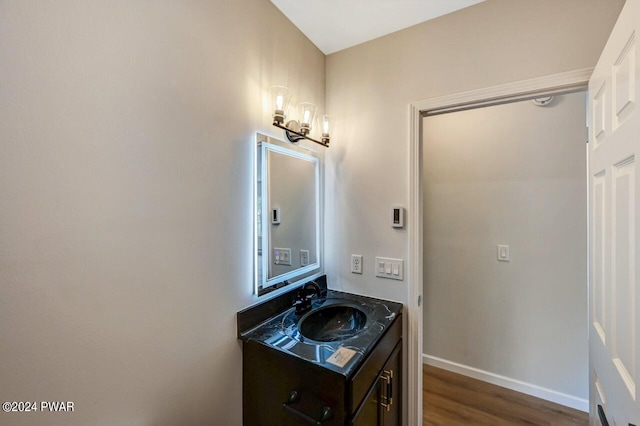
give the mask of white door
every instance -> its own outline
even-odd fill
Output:
[[[610,425],[626,426],[630,424],[640,426],[640,376],[637,359],[640,354],[640,291],[639,287],[640,259],[636,247],[640,248],[640,173],[636,172],[636,165],[640,160],[640,56],[638,49],[640,33],[640,0],[627,0],[625,5],[600,58],[589,83],[590,113],[590,257],[590,402],[590,425],[601,425],[599,411],[604,412]]]

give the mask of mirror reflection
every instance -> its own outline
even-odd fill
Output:
[[[319,159],[311,151],[259,134],[256,139],[256,186],[255,209],[256,213],[255,266],[255,286],[257,294],[260,295],[294,282],[317,271],[320,266],[320,251],[319,182],[320,178]]]

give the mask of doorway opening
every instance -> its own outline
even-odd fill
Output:
[[[527,101],[548,96],[562,96],[585,90],[592,69],[584,69],[549,76],[415,102],[410,105],[410,210],[412,214],[408,223],[412,230],[409,238],[410,276],[409,301],[408,372],[408,407],[409,419],[414,418],[416,424],[422,424],[422,369],[425,351],[423,351],[423,310],[422,301],[430,295],[423,293],[423,201],[424,195],[423,156],[423,121],[445,113],[466,111],[478,108]],[[515,262],[515,249],[507,242],[503,244],[496,241],[491,245],[492,261],[497,262],[497,245],[510,245],[511,267]],[[561,403],[581,408],[585,401],[581,398],[574,400],[573,396],[558,391],[556,397],[561,394],[570,397]],[[586,134],[585,135],[581,142],[581,156],[573,159],[585,168]],[[583,214],[586,210],[586,194],[585,175],[582,175],[582,193],[585,201],[581,206]],[[584,133],[586,118],[585,109],[586,101],[582,102],[582,130]],[[579,255],[585,265],[581,272],[586,275],[586,261],[587,255],[584,251]],[[587,306],[585,297],[583,321],[586,317]],[[586,245],[586,223],[582,235]],[[585,277],[583,284],[585,294],[587,281]],[[460,316],[465,316],[468,312],[459,312]],[[531,209],[535,209],[536,205],[532,202]],[[437,359],[437,355],[427,354]],[[492,372],[487,366],[486,371]],[[520,332],[527,333],[528,329]],[[456,363],[464,366],[463,362]],[[504,295],[509,293],[498,293]]]
[[[425,114],[422,127],[423,155],[423,265],[424,271],[423,362],[430,365],[588,412],[587,285],[587,255],[586,91],[577,91],[449,111]]]

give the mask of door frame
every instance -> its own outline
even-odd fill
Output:
[[[422,426],[422,378],[423,332],[423,311],[421,302],[423,290],[423,215],[422,126],[423,118],[427,113],[435,111],[459,110],[502,103],[510,99],[523,99],[541,96],[546,93],[562,92],[586,88],[594,68],[585,68],[576,70],[469,91],[411,102],[409,106],[409,213],[409,262],[408,327],[408,343],[407,394],[408,424]]]

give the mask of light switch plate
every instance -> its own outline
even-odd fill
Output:
[[[291,261],[291,248],[274,248],[273,256],[273,260],[274,264],[285,265],[290,266],[292,265]]]
[[[500,261],[506,262],[510,262],[510,249],[509,245],[498,245],[497,248],[497,260]]]
[[[380,257],[376,257],[375,273],[376,277],[386,278],[390,279],[399,280],[403,281],[403,259],[386,258]]]

